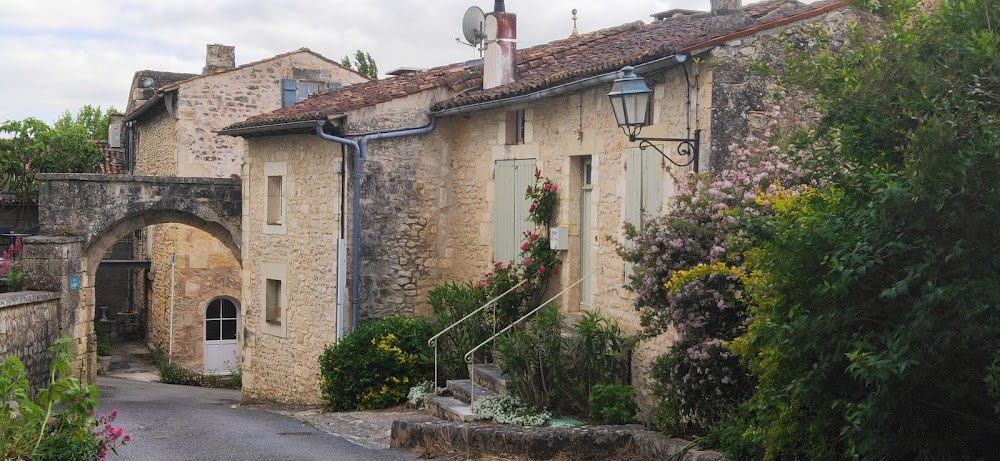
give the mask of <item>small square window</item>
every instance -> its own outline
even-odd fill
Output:
[[[304,100],[309,96],[315,93],[319,92],[320,87],[322,83],[316,82],[300,81],[297,83],[297,87],[296,96],[298,101]]]
[[[506,140],[505,144],[510,145],[517,145],[525,143],[525,110],[517,110],[515,111],[508,111],[506,114]]]
[[[280,225],[284,223],[284,213],[283,180],[283,176],[267,176],[267,225]]]
[[[282,307],[281,303],[282,293],[282,280],[266,279],[265,296],[265,321],[268,323],[278,325],[282,324]]]

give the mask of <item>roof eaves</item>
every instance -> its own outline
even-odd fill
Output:
[[[141,106],[125,116],[122,121],[123,123],[133,121],[138,119],[151,110],[161,101],[163,100],[163,93],[157,93],[157,94]]]

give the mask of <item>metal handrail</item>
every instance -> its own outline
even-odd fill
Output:
[[[438,338],[465,321],[479,313],[488,307],[493,306],[501,299],[528,281],[527,277],[519,283],[505,292],[483,305],[430,338],[427,345],[434,348],[434,386],[437,387],[438,379]],[[495,308],[493,313],[494,319],[493,323],[494,329],[494,334],[496,334],[496,309]]]
[[[603,267],[596,269],[567,287],[559,293],[542,303],[537,307],[509,325],[499,332],[495,332],[493,336],[478,345],[467,353],[464,358],[465,362],[470,365],[470,379],[473,383],[472,388],[472,392],[470,392],[470,406],[474,403],[475,385],[475,371],[474,354],[480,349],[494,340],[500,335],[506,332],[525,320],[574,287],[598,272],[602,271]]]

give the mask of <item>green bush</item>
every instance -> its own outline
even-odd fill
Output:
[[[602,424],[629,424],[635,421],[634,417],[638,411],[638,406],[635,401],[635,389],[629,385],[617,385],[613,384],[607,385],[597,384],[592,387],[588,400],[589,412],[591,418]]]
[[[113,347],[110,343],[102,342],[97,342],[96,352],[98,356],[111,356],[113,353]]]
[[[467,352],[494,334],[490,324],[492,320],[492,309],[488,308],[482,312],[470,318],[438,338],[439,381],[437,386],[443,386],[445,380],[468,378],[468,370],[464,357]],[[458,284],[450,283],[439,286],[430,291],[427,300],[434,310],[432,321],[433,331],[438,332],[456,323],[486,302],[483,288],[477,288],[470,282]],[[478,363],[488,360],[489,350],[481,350],[476,357]]]
[[[188,369],[171,362],[165,362],[160,365],[160,382],[168,384],[184,385],[211,388],[228,388],[239,389],[242,384],[241,380],[242,376],[241,372],[238,376],[223,376],[209,375]]]
[[[511,391],[527,406],[539,409],[550,409],[558,413],[588,414],[587,399],[593,385],[601,384],[626,384],[630,379],[630,354],[635,342],[633,338],[624,337],[617,322],[604,319],[596,311],[587,311],[567,336],[563,336],[564,320],[556,305],[548,305],[523,325],[498,338],[497,346],[501,356],[501,367],[510,377]]]
[[[363,322],[355,331],[343,337],[339,343],[327,348],[319,358],[322,396],[328,409],[336,411],[347,411],[385,408],[405,401],[411,386],[428,378],[433,372],[433,366],[427,354],[427,342],[433,331],[425,319],[399,316],[393,316],[382,319]]]

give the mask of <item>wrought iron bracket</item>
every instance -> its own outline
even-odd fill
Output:
[[[694,131],[694,138],[668,138],[640,137],[636,134],[628,133],[630,143],[639,142],[639,148],[643,150],[650,147],[657,151],[664,158],[671,163],[679,167],[683,167],[693,165],[693,171],[698,174],[699,170],[700,135],[701,129]],[[652,143],[655,142],[670,142],[677,143],[676,151],[679,156],[691,158],[685,163],[676,162],[661,149]]]

